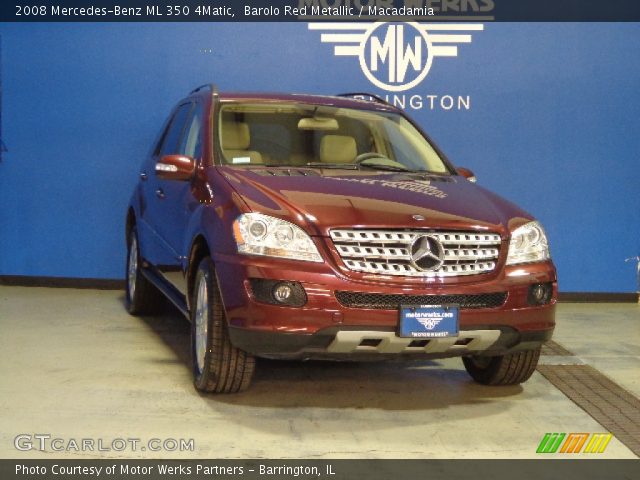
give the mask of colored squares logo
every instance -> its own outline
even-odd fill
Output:
[[[592,434],[586,433],[546,433],[543,438],[538,447],[535,453],[544,454],[580,454],[578,453],[590,454],[603,453],[611,440],[613,434],[607,433],[596,433]]]

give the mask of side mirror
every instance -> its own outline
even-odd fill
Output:
[[[474,173],[470,170],[466,168],[462,167],[457,167],[457,170],[458,174],[464,177],[469,181],[473,183],[477,183],[477,179]]]
[[[183,155],[165,155],[156,163],[155,168],[156,175],[161,179],[170,180],[179,180],[181,181],[188,180],[193,176],[195,169],[195,161],[193,158]]]

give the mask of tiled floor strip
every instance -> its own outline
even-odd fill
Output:
[[[539,365],[537,370],[551,383],[598,422],[636,455],[640,456],[640,400],[594,368],[588,365]],[[551,355],[561,355],[552,349]]]
[[[551,340],[543,345],[541,355],[552,356],[573,356],[574,354],[561,345],[552,340]]]

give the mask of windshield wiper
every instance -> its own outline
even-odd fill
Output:
[[[414,169],[410,169],[406,167],[398,165],[383,164],[375,163],[369,163],[361,162],[358,166],[382,171],[399,172],[416,174],[426,176],[448,176],[448,174],[444,174],[439,172],[433,172],[428,170]]]
[[[393,165],[384,164],[370,163],[365,163],[363,162],[358,165],[361,167],[369,168],[375,170],[387,171],[396,172],[415,172],[407,168]]]
[[[339,169],[351,170],[355,170],[358,168],[357,165],[353,164],[328,163],[323,162],[310,162],[305,164],[307,167],[316,168]]]

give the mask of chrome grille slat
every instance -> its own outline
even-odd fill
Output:
[[[405,247],[365,247],[346,245],[337,245],[337,249],[343,258],[361,258],[366,255],[367,259],[376,258],[381,258],[392,259],[397,258],[401,259],[406,258],[410,251]]]
[[[488,246],[500,244],[501,240],[500,236],[497,234],[480,234],[460,232],[452,233],[437,233],[433,234],[442,242],[445,247],[448,245],[476,245],[480,246],[484,245]]]
[[[410,245],[417,236],[429,233],[437,237],[445,246],[450,245],[493,245],[500,244],[501,240],[500,235],[471,232],[432,232],[408,231],[404,232],[379,230],[357,230],[337,229],[330,232],[332,238],[334,242],[347,243],[394,243]]]
[[[414,232],[402,232],[371,230],[332,230],[330,233],[334,242],[351,243],[359,243],[363,242],[370,243],[394,243],[407,245],[411,244],[416,235]]]
[[[329,233],[340,256],[348,269],[359,272],[386,275],[418,277],[442,277],[476,275],[490,272],[495,269],[500,252],[501,236],[494,233],[439,231],[413,231],[336,229]],[[437,271],[427,272],[416,269],[411,262],[411,245],[418,236],[427,234],[434,236],[442,243],[444,250],[444,263]]]
[[[445,260],[456,261],[473,260],[496,259],[499,255],[499,250],[495,248],[468,249],[464,248],[460,249],[445,249]]]

